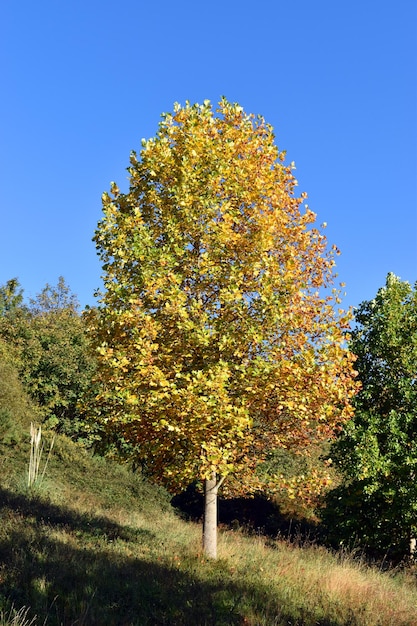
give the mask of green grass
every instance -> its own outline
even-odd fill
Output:
[[[414,572],[381,572],[344,555],[332,555],[323,548],[246,535],[242,531],[221,530],[219,540],[219,560],[206,562],[200,551],[200,525],[182,520],[171,507],[169,494],[122,467],[89,455],[63,437],[57,437],[44,479],[40,486],[28,490],[27,483],[30,439],[28,434],[0,447],[0,625],[129,626],[164,625],[333,626],[415,626],[417,622],[417,588]]]

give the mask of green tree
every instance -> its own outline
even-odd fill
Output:
[[[7,281],[6,285],[0,286],[0,317],[10,314],[15,311],[22,306],[23,298],[23,291],[21,288],[17,278],[14,278]]]
[[[324,515],[333,539],[342,542],[359,544],[378,554],[404,555],[408,552],[411,539],[417,536],[417,290],[391,273],[387,278],[385,287],[381,288],[373,300],[362,302],[356,313],[356,326],[351,336],[350,347],[357,357],[356,366],[363,387],[354,400],[355,418],[346,424],[340,437],[333,446],[332,455],[344,478],[343,484],[329,494]]]
[[[44,421],[51,427],[73,437],[83,439],[85,435],[84,419],[80,412],[79,403],[91,383],[95,362],[89,347],[89,341],[83,319],[79,314],[77,300],[61,276],[56,287],[48,285],[27,305],[16,306],[7,311],[0,320],[0,334],[9,345],[13,346],[17,367],[23,384],[26,390],[41,409]]]
[[[304,447],[332,435],[334,427],[351,415],[350,401],[354,388],[351,357],[343,345],[343,330],[349,324],[349,315],[334,310],[335,293],[323,297],[323,289],[333,284],[334,258],[324,236],[314,227],[315,213],[300,208],[306,195],[295,196],[296,179],[275,145],[271,127],[263,119],[245,114],[242,108],[223,99],[215,114],[207,101],[202,105],[175,106],[174,114],[164,114],[157,137],[144,142],[140,156],[131,153],[129,193],[122,193],[113,182],[110,194],[103,194],[103,218],[94,237],[104,270],[104,291],[98,308],[90,314],[90,323],[98,347],[100,392],[96,399],[96,414],[109,430],[115,429],[132,447],[149,472],[175,492],[198,478],[205,483],[204,550],[210,556],[216,556],[217,491],[227,475],[236,474],[243,489],[259,487],[254,470],[272,447]]]

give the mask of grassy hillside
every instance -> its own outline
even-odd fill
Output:
[[[29,431],[23,426],[4,438],[0,446],[0,624],[132,626],[159,625],[319,625],[396,626],[417,624],[417,591],[414,573],[385,573],[365,567],[344,556],[333,556],[318,546],[300,546],[259,536],[250,538],[240,531],[222,530],[219,542],[219,560],[209,563],[200,555],[200,525],[181,520],[171,506],[168,494],[119,466],[89,455],[63,437],[57,437],[42,485],[29,489],[26,484],[29,449]]]

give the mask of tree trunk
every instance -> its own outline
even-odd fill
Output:
[[[217,500],[218,486],[215,471],[211,478],[205,480],[204,496],[205,496],[204,518],[203,525],[203,550],[205,555],[209,558],[217,559]]]

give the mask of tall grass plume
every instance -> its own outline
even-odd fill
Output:
[[[41,484],[43,480],[46,470],[52,451],[55,437],[52,440],[49,451],[41,476],[39,477],[39,472],[44,445],[42,442],[42,430],[40,425],[38,429],[32,422],[30,427],[31,443],[29,464],[28,473],[28,487],[30,488],[37,484]]]

